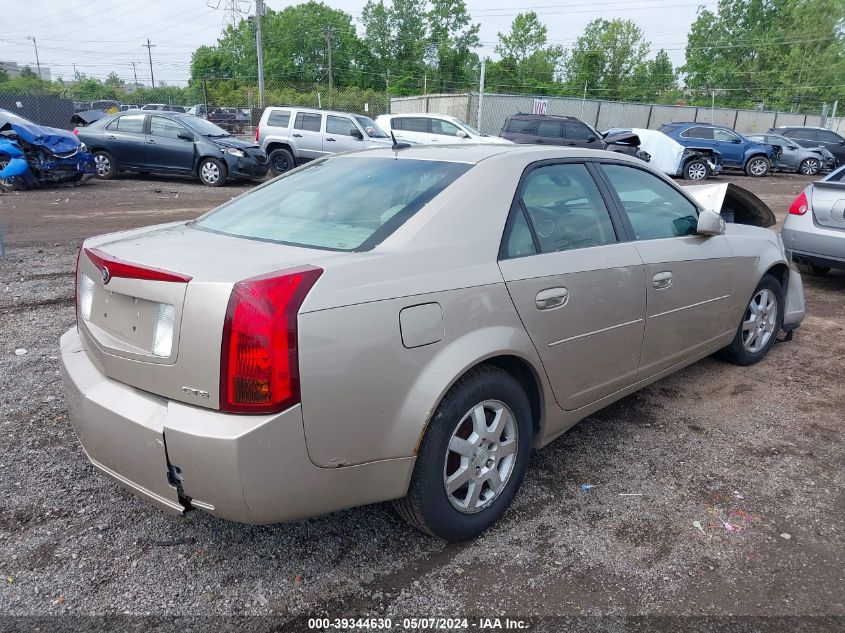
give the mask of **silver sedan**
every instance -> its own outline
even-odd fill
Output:
[[[532,449],[543,447],[589,414],[712,353],[743,366],[763,360],[780,332],[796,329],[804,316],[801,278],[790,267],[779,235],[762,227],[728,223],[640,160],[606,152],[520,145],[400,146],[319,159],[238,197],[199,219],[92,238],[81,245],[76,276],[78,324],[61,338],[61,357],[70,415],[88,457],[104,475],[165,511],[180,514],[192,508],[252,525],[286,521],[390,499],[410,524],[447,540],[469,539],[490,526],[506,511],[520,487]]]

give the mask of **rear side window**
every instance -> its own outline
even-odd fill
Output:
[[[299,112],[296,116],[294,126],[295,129],[319,132],[321,128],[321,123],[322,115],[318,114],[306,113]]]
[[[817,130],[805,129],[797,128],[799,129],[790,130],[790,137],[798,139],[804,140],[819,141]]]
[[[128,133],[142,133],[144,123],[145,115],[128,115],[117,118],[107,126],[107,129]]]
[[[686,138],[701,139],[712,140],[714,137],[713,128],[705,127],[692,127],[681,133],[680,136]]]
[[[546,253],[615,243],[617,239],[609,214],[602,197],[590,173],[584,164],[561,164],[538,167],[530,172],[524,182],[521,195],[521,201],[542,253]],[[507,251],[511,250],[510,240],[516,240],[516,244],[523,243],[519,248],[527,249],[527,241],[516,232],[511,233]]]
[[[541,137],[550,138],[560,138],[563,136],[560,122],[555,121],[540,121],[537,126],[536,135]]]
[[[419,117],[401,117],[392,120],[392,128],[407,131],[413,132],[428,133],[428,119]]]
[[[272,110],[269,115],[267,121],[267,126],[287,128],[290,120],[290,111],[282,110]]]
[[[472,167],[468,164],[438,161],[373,158],[334,157],[314,161],[234,200],[196,221],[192,226],[230,235],[313,248],[349,251],[368,250],[380,243],[427,203]]]
[[[518,133],[531,134],[537,125],[537,120],[510,119],[506,126],[505,131],[511,133]]]
[[[633,228],[636,239],[641,240],[677,237],[695,234],[698,220],[698,212],[695,206],[671,185],[653,174],[629,166],[604,164],[602,168],[621,201]]]

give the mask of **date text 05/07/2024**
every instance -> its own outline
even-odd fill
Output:
[[[420,617],[386,618],[373,617],[365,618],[324,618],[308,618],[308,629],[317,631],[340,630],[361,630],[384,631],[398,630],[409,631],[469,631],[526,630],[531,627],[528,621],[516,618],[484,617],[473,618],[457,617]]]

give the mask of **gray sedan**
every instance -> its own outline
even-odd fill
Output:
[[[820,275],[827,274],[831,268],[845,269],[845,165],[822,179],[809,185],[795,199],[784,222],[781,234],[791,258],[802,273]]]
[[[751,140],[779,147],[781,151],[778,163],[778,169],[789,169],[805,175],[816,175],[831,164],[832,155],[821,147],[810,148],[800,146],[794,141],[783,136],[771,134],[751,135],[747,137]]]
[[[163,510],[179,515],[192,508],[234,521],[262,524],[291,520],[390,499],[408,523],[446,540],[472,539],[499,519],[516,496],[532,454],[593,412],[714,352],[740,366],[763,361],[780,331],[798,328],[804,313],[801,277],[790,268],[779,234],[758,226],[729,223],[638,159],[602,151],[515,145],[474,145],[395,147],[320,158],[250,191],[193,222],[180,222],[88,239],[82,244],[76,274],[78,323],[61,338],[61,360],[70,416],[87,455],[100,472]]]

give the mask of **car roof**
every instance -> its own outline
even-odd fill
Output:
[[[437,113],[410,112],[406,113],[393,113],[380,115],[380,117],[396,118],[397,117],[411,117],[434,118],[441,118],[455,120],[461,120],[456,117],[447,114]]]
[[[575,121],[582,122],[577,117],[565,115],[545,114],[518,113],[506,117],[509,119],[553,119]]]
[[[350,116],[369,116],[368,114],[362,115],[350,112],[329,110],[295,106],[267,106],[266,111],[272,110],[281,109],[301,112],[319,114],[341,115]]]
[[[543,160],[559,158],[580,158],[585,160],[602,158],[628,161],[640,165],[645,165],[641,160],[617,153],[579,148],[543,146],[531,144],[511,144],[476,143],[472,144],[436,145],[414,145],[403,149],[395,150],[389,146],[347,153],[343,156],[366,158],[375,157],[384,157],[401,159],[442,161],[475,164],[494,157],[516,157],[522,155],[533,160]]]

